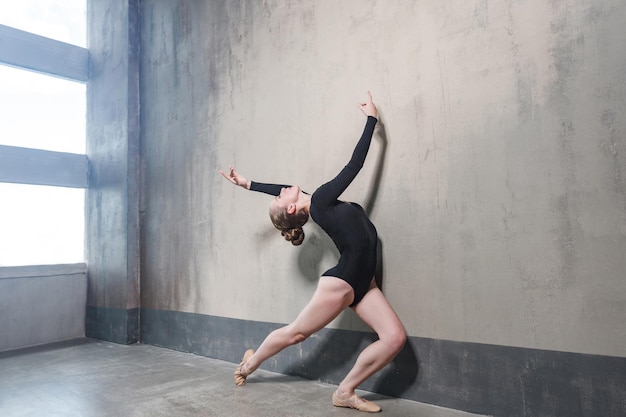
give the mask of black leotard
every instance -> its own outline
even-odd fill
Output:
[[[377,231],[359,204],[341,201],[337,199],[354,179],[362,167],[368,152],[377,119],[369,115],[362,135],[356,146],[349,162],[334,179],[319,187],[311,196],[310,216],[331,238],[340,252],[340,258],[338,264],[324,273],[323,276],[331,276],[339,278],[351,285],[354,290],[354,300],[351,306],[358,304],[367,292],[376,268]],[[250,190],[262,192],[277,196],[285,185],[267,184],[251,182]]]

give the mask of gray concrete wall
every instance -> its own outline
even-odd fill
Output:
[[[370,88],[383,116],[365,168],[343,198],[369,204],[384,247],[384,291],[404,323],[409,335],[438,339],[626,357],[626,302],[626,119],[625,4],[619,0],[542,2],[473,0],[469,1],[215,1],[177,2],[148,0],[141,2],[141,45],[142,137],[146,179],[142,287],[142,307],[279,323],[291,321],[313,293],[318,275],[336,261],[336,250],[315,224],[307,225],[307,241],[297,249],[283,241],[268,221],[268,197],[233,187],[216,173],[231,164],[252,180],[296,183],[311,192],[344,165],[365,121],[355,104]],[[361,330],[362,326],[349,312],[330,326]]]
[[[84,337],[85,321],[86,290],[87,286],[86,269],[85,264],[63,265],[16,267],[0,267],[0,340],[0,351],[20,348]]]
[[[90,163],[90,176],[86,199],[86,257],[89,268],[87,323],[87,335],[123,343],[138,342],[138,318],[140,276],[139,259],[140,249],[139,230],[140,190],[141,184],[139,154],[139,67],[138,0],[109,2],[88,1],[88,16],[90,63],[90,76],[87,85],[87,153]]]

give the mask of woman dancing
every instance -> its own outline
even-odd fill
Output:
[[[288,241],[295,245],[300,245],[304,238],[303,226],[310,216],[331,238],[341,254],[338,264],[323,274],[312,298],[292,323],[270,333],[256,351],[248,349],[234,374],[235,383],[240,386],[245,384],[246,378],[266,360],[287,347],[301,342],[331,322],[348,306],[368,325],[376,332],[379,338],[360,353],[354,365],[332,396],[333,405],[368,412],[378,412],[382,409],[376,404],[357,396],[355,390],[361,383],[388,364],[400,351],[406,342],[406,333],[400,320],[376,284],[374,277],[376,263],[377,231],[359,204],[337,200],[354,179],[364,164],[378,117],[377,109],[368,91],[368,98],[358,106],[367,117],[366,125],[349,162],[334,179],[321,186],[311,195],[304,192],[297,186],[266,184],[250,181],[230,167],[229,173],[219,172],[234,185],[275,196],[270,205],[270,217],[274,225]]]

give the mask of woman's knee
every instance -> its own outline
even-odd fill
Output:
[[[289,325],[280,330],[285,331],[285,336],[288,345],[294,345],[302,342],[307,339],[310,335],[303,332],[292,325]]]
[[[390,350],[396,353],[396,354],[400,352],[406,343],[407,337],[405,330],[401,327],[390,332],[383,337],[384,342],[389,346]]]
[[[307,339],[309,336],[302,333],[297,333],[293,335],[291,339],[291,345],[299,344],[300,343]]]

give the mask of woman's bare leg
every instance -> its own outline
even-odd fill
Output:
[[[292,323],[270,333],[265,339],[254,354],[247,360],[246,369],[249,373],[258,368],[262,362],[289,346],[299,343],[328,324],[353,302],[354,294],[352,287],[340,278],[322,276],[319,281],[317,288],[312,298]]]
[[[400,320],[380,290],[373,280],[369,290],[365,296],[353,309],[358,316],[378,334],[379,339],[364,349],[358,357],[355,364],[351,370],[340,384],[338,390],[338,395],[342,398],[347,398],[354,395],[354,391],[361,383],[388,364],[399,353],[406,341],[406,332]]]

